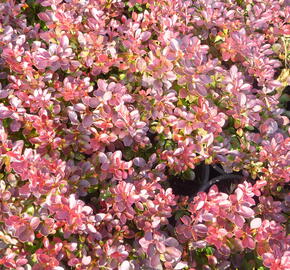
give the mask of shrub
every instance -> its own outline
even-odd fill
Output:
[[[138,0],[134,1],[104,0],[0,0],[0,170],[0,263],[4,269],[24,270],[101,269],[137,270],[146,269],[290,269],[289,213],[290,149],[289,132],[289,89],[290,14],[289,1],[279,0],[212,1],[208,0]]]

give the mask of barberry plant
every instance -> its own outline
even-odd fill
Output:
[[[251,269],[290,270],[290,251],[289,222],[290,200],[289,186],[290,176],[289,102],[290,72],[290,4],[288,0],[69,0],[0,0],[0,268],[22,270],[138,270]]]

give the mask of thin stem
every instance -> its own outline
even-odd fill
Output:
[[[210,171],[209,169],[209,165],[203,165],[202,170],[202,176],[201,174],[202,179],[202,183],[204,184],[208,182],[209,180],[209,175]]]
[[[288,54],[287,45],[288,41],[287,43],[284,36],[280,39],[282,39],[284,47],[284,53],[285,51],[284,57],[285,59],[284,60],[286,69],[288,66],[288,62],[287,64],[288,59],[286,58],[288,58]]]
[[[209,181],[209,177],[210,171],[209,165],[202,164],[202,168],[201,177],[202,186],[207,185],[205,184]],[[196,192],[190,196],[188,200],[188,202],[191,202],[196,194],[198,192]]]
[[[216,165],[212,165],[213,169],[214,169],[221,174],[223,174],[221,175],[227,174],[224,170]]]
[[[227,175],[222,175],[215,177],[208,182],[201,186],[199,190],[199,192],[205,191],[212,186],[212,185],[224,180],[226,180],[233,179],[233,178],[241,180],[244,179],[244,176],[242,176],[234,174],[225,174]]]

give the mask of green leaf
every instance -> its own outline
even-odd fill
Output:
[[[211,247],[206,247],[205,250],[206,254],[209,255],[213,255],[214,251],[215,250]]]
[[[220,143],[224,141],[224,140],[223,136],[218,136],[215,138],[219,143],[220,141]]]
[[[33,216],[35,211],[34,207],[32,204],[27,207],[25,212],[30,215]]]
[[[190,213],[186,210],[177,210],[174,215],[175,219],[175,220],[179,220],[181,217],[186,216],[184,215],[190,216]]]
[[[76,153],[75,155],[75,159],[78,160],[84,160],[85,158],[85,156],[84,155],[80,153]]]
[[[246,126],[245,129],[249,131],[253,131],[255,128],[252,126]]]
[[[104,191],[106,192],[102,192],[100,195],[100,198],[104,200],[108,198],[112,197],[112,193],[108,192],[110,191]]]
[[[223,37],[218,35],[218,36],[215,37],[214,42],[217,43],[222,42],[226,39]]]

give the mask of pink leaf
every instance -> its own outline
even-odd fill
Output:
[[[175,238],[171,237],[168,237],[170,238],[167,238],[164,242],[166,246],[176,247],[180,244],[178,242]]]
[[[139,167],[144,167],[146,164],[146,162],[143,158],[137,157],[133,159],[134,166],[135,165]]]
[[[133,269],[130,264],[130,262],[126,260],[127,261],[123,261],[119,268],[119,270],[132,270]]]
[[[274,133],[278,130],[278,126],[277,122],[273,119],[270,118],[266,120],[260,127],[261,134],[262,133],[269,135]]]
[[[142,58],[138,58],[138,60],[136,62],[136,66],[138,70],[142,72],[146,70],[147,66],[146,61]]]
[[[262,222],[261,218],[255,218],[251,221],[250,226],[251,229],[256,229],[260,227],[262,223]]]
[[[51,20],[51,18],[46,12],[42,12],[38,14],[39,19],[43,21],[47,22]]]
[[[174,270],[180,270],[185,268],[189,265],[188,264],[184,262],[181,262],[177,263],[177,264],[174,268]]]
[[[156,245],[156,249],[157,249],[159,253],[165,253],[166,249],[165,245],[161,242],[157,242]]]
[[[250,218],[250,217],[254,216],[254,210],[246,206],[240,206],[240,211],[239,209],[240,214],[246,218]]]
[[[1,107],[0,105],[0,119],[2,119],[9,118],[12,114],[14,112],[12,112],[6,107],[2,105]]]
[[[69,118],[73,125],[74,124],[78,124],[79,122],[77,114],[73,111],[69,111],[68,114]]]
[[[240,90],[246,91],[251,89],[253,87],[249,84],[243,84],[240,88]]]
[[[108,100],[112,99],[112,92],[110,91],[106,91],[104,95],[103,96],[103,100],[106,101],[110,101]]]
[[[126,124],[123,120],[119,119],[115,121],[114,124],[117,128],[125,128],[126,126]]]
[[[240,201],[242,199],[243,195],[243,191],[239,188],[236,189],[237,200]]]
[[[140,35],[140,37],[141,41],[144,42],[148,40],[151,36],[151,33],[148,31],[144,32]]]
[[[91,262],[91,257],[89,256],[83,256],[82,260],[82,264],[87,265],[89,265]]]
[[[61,38],[60,44],[63,48],[67,48],[69,44],[69,40],[67,36],[65,35],[64,34]]]
[[[242,242],[242,243],[245,248],[254,249],[255,249],[256,244],[254,240],[250,237],[247,237],[243,239]]]
[[[235,214],[234,219],[235,224],[240,228],[242,228],[244,224],[245,220],[244,217],[241,216],[237,214]]]
[[[37,226],[38,227],[40,223],[40,219],[37,217],[33,217],[30,222],[30,225],[33,230],[36,230]]]
[[[242,106],[244,106],[246,104],[247,100],[247,98],[245,94],[243,93],[239,93],[238,96],[239,105]]]
[[[177,51],[180,49],[178,41],[176,39],[172,39],[170,42],[170,46],[172,50]]]
[[[159,254],[157,254],[151,257],[151,266],[155,269],[159,268],[161,265]]]
[[[166,252],[175,258],[180,258],[182,253],[181,251],[174,247],[168,247],[167,249],[166,247]]]
[[[97,108],[100,103],[99,99],[97,98],[90,98],[89,101],[89,106],[92,108]]]
[[[180,218],[180,219],[184,224],[188,226],[189,225],[191,224],[191,220],[189,216],[186,215]]]
[[[26,228],[25,230],[20,233],[18,237],[21,242],[33,242],[35,238],[34,232],[30,229]]]
[[[105,153],[100,152],[98,156],[99,158],[100,163],[104,163],[108,161],[108,159]]]
[[[91,115],[86,115],[83,120],[82,123],[82,125],[86,128],[90,127],[93,123],[93,119]]]
[[[194,225],[193,228],[197,233],[203,234],[207,233],[208,229],[206,225],[202,224],[196,224],[198,225]]]
[[[16,120],[13,120],[11,124],[10,123],[10,128],[12,132],[16,132],[20,130],[19,129],[21,128],[21,122]]]
[[[238,71],[237,67],[234,65],[230,68],[230,72],[231,78],[234,78],[232,79],[236,78]]]
[[[205,201],[199,201],[196,206],[196,211],[200,210],[205,204]]]

